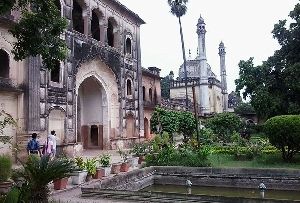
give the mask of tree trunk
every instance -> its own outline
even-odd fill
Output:
[[[184,77],[185,82],[186,98],[186,110],[188,110],[188,99],[187,84],[187,77],[186,62],[185,48],[183,34],[181,22],[181,18],[179,17],[178,17],[180,29],[181,41],[182,47],[183,59],[184,75],[185,79]]]

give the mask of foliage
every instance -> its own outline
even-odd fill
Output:
[[[118,153],[122,159],[124,163],[127,162],[127,161],[129,157],[129,153],[120,149],[119,147],[118,149]]]
[[[11,137],[7,136],[2,136],[4,133],[4,129],[9,126],[16,126],[17,124],[17,123],[10,114],[6,112],[3,110],[1,111],[0,112],[0,142],[4,143],[2,144],[10,143],[11,141]]]
[[[191,138],[196,129],[196,122],[194,117],[192,113],[190,112],[186,112],[182,111],[182,112],[170,110],[168,110],[158,107],[157,106],[152,114],[151,121],[151,128],[153,132],[160,133],[160,132],[157,132],[157,126],[161,126],[161,132],[166,132],[171,136],[176,132],[181,133],[187,138]]]
[[[265,127],[264,125],[265,132],[269,139],[271,144],[272,144],[280,150],[281,150],[282,154],[282,158],[286,161],[291,161],[294,156],[300,149],[300,115],[283,115],[281,116],[276,116],[269,119],[265,122]]]
[[[150,154],[146,155],[146,165],[149,166],[180,166],[201,167],[208,166],[210,165],[208,161],[207,162],[207,158],[209,154],[209,150],[206,148],[200,149],[196,149],[196,150],[190,147],[184,147],[176,149],[174,145],[165,145],[158,153]]]
[[[191,112],[180,112],[179,117],[179,125],[178,132],[184,134],[182,135],[186,138],[185,141],[187,138],[191,138],[196,129],[196,120],[194,116]]]
[[[10,157],[6,155],[0,155],[0,182],[4,182],[8,180],[10,178],[12,170],[12,162]]]
[[[145,155],[149,150],[149,143],[147,142],[142,142],[140,143],[135,143],[130,151],[130,153],[134,155],[134,156],[138,156]]]
[[[82,157],[75,157],[75,163],[78,169],[79,168],[81,170],[85,170],[85,166],[84,161]]]
[[[160,82],[161,86],[161,95],[163,99],[170,99],[170,78],[171,77],[167,76],[163,78],[162,78]]]
[[[214,134],[213,130],[212,130],[209,128],[203,128],[199,130],[199,140],[201,145],[212,145],[214,143],[218,141],[218,139],[216,135]],[[196,136],[194,133],[194,137]]]
[[[151,152],[157,153],[158,152],[165,146],[169,145],[170,144],[170,140],[169,135],[167,132],[165,132],[160,136],[161,135],[156,135],[155,137],[151,142]]]
[[[186,14],[187,8],[186,4],[188,3],[188,0],[168,0],[168,3],[171,9],[171,13],[177,17],[179,18]]]
[[[102,154],[99,159],[99,162],[102,167],[109,167],[110,165],[111,159],[111,155],[109,154]]]
[[[1,3],[0,15],[12,9],[16,9],[21,11],[21,19],[15,23],[10,31],[17,40],[14,44],[13,52],[15,60],[22,60],[30,56],[41,56],[44,66],[52,70],[57,65],[57,61],[63,60],[66,58],[67,48],[65,41],[61,39],[61,35],[67,27],[67,21],[61,17],[61,13],[55,4],[55,0],[23,0],[19,1],[11,0],[6,0]]]
[[[260,118],[269,118],[277,115],[290,114],[300,114],[300,57],[299,53],[300,43],[300,20],[299,22],[300,14],[300,4],[298,3],[288,16],[292,19],[290,20],[281,20],[276,24],[274,26],[273,32],[273,37],[277,39],[281,47],[279,50],[275,51],[274,55],[268,58],[262,65],[254,66],[252,57],[248,61],[241,60],[239,64],[240,69],[239,78],[235,82],[237,86],[235,90],[239,91],[243,90],[243,98],[249,97],[251,100],[251,104],[254,108]],[[290,22],[289,26],[286,22]]]
[[[157,125],[161,125],[161,131],[163,131],[167,132],[171,135],[173,133],[178,131],[179,123],[179,116],[180,112],[168,110],[158,107],[157,106],[152,114],[152,115],[150,123],[151,123],[151,128],[153,132],[157,132],[158,134],[156,127]]]
[[[49,190],[48,185],[51,181],[62,178],[67,177],[70,172],[71,174],[74,170],[74,161],[67,159],[50,159],[50,156],[44,156],[40,158],[31,154],[28,159],[25,163],[22,163],[24,170],[22,177],[24,181],[21,188],[20,197],[20,202],[47,202],[49,194]]]
[[[90,175],[94,175],[96,172],[96,168],[97,170],[96,166],[97,160],[96,158],[89,158],[85,160],[84,164],[84,168],[87,170],[89,176]]]
[[[252,107],[250,103],[240,102],[242,103],[239,103],[237,107],[234,110],[235,113],[241,115],[249,114],[250,112],[250,114],[255,113],[255,109]]]
[[[205,126],[206,127],[211,129],[217,136],[219,140],[224,142],[228,142],[230,141],[230,137],[234,132],[238,132],[240,129],[242,122],[241,124],[241,119],[236,115],[232,113],[219,113],[221,114],[216,114],[214,117],[207,119]]]

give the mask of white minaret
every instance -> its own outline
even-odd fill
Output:
[[[222,96],[223,94],[222,101],[223,111],[226,112],[228,111],[228,97],[227,86],[226,73],[225,56],[226,53],[225,50],[224,44],[221,40],[221,44],[220,42],[219,47],[220,65],[220,70],[221,82]]]
[[[207,58],[206,57],[205,37],[206,32],[204,19],[203,19],[200,14],[200,19],[199,17],[197,25],[198,43],[198,55],[197,57],[200,61],[199,67],[200,71],[200,102],[199,100],[200,106],[200,114],[202,115],[211,113],[210,112],[209,96],[208,81]]]

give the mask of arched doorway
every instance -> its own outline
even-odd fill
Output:
[[[48,135],[53,129],[56,133],[56,135],[58,139],[57,144],[59,144],[63,142],[65,138],[65,112],[60,109],[52,109],[49,115],[49,116]]]
[[[144,137],[147,139],[151,138],[150,137],[150,132],[149,128],[150,124],[149,126],[149,121],[145,116],[144,121]]]
[[[80,130],[80,139],[85,149],[89,148],[102,149],[104,148],[103,137],[103,129],[106,124],[107,126],[107,115],[107,110],[106,93],[103,87],[99,81],[94,77],[92,76],[87,78],[83,81],[79,87],[78,92],[78,99],[77,103],[78,107],[77,109],[78,121],[78,130]]]

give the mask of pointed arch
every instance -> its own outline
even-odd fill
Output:
[[[10,68],[9,63],[10,65],[10,60],[9,55],[5,50],[1,49],[0,50],[0,79],[1,77],[4,78],[9,78],[9,74]]]

